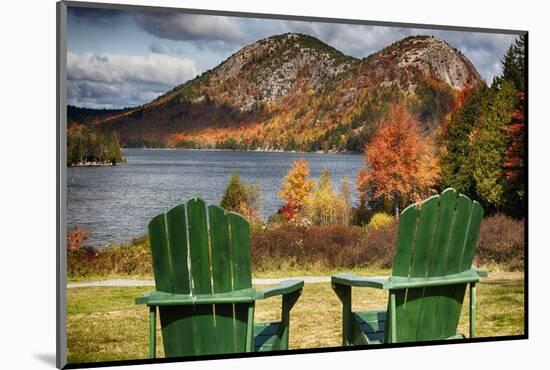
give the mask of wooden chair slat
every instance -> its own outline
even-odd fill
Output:
[[[230,212],[229,217],[232,251],[232,259],[233,265],[232,269],[233,273],[233,288],[237,290],[242,289],[251,288],[250,251],[250,229],[248,221],[243,217],[236,213]]]
[[[187,202],[188,229],[191,267],[192,285],[192,294],[209,294],[213,293],[211,279],[208,227],[207,220],[206,205],[202,199],[194,198]],[[214,305],[196,305],[195,310],[194,321],[197,345],[201,354],[208,354],[217,353],[217,338],[215,328],[214,309]]]
[[[228,215],[224,209],[217,206],[211,205],[208,207],[209,217],[211,250],[212,260],[212,280],[214,293],[220,293],[232,291],[232,261],[231,244]],[[234,304],[218,304],[214,306],[216,317],[216,333],[219,338],[225,339],[218,341],[218,350],[223,353],[237,352],[236,339],[234,335],[235,329]]]

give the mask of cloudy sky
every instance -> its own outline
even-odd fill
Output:
[[[316,37],[346,54],[359,58],[363,58],[408,35],[427,34],[441,38],[460,50],[470,59],[484,79],[489,83],[500,73],[500,60],[508,47],[515,40],[515,35],[479,33],[357,25],[232,17],[169,13],[106,10],[88,8],[68,8],[67,54],[68,103],[77,106],[95,108],[117,108],[135,106],[148,102],[176,86],[217,65],[242,47],[268,36],[289,32],[300,32]]]

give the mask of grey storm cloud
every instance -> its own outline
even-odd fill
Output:
[[[68,102],[73,105],[93,107],[117,107],[138,105],[151,100],[175,86],[188,80],[197,74],[197,68],[193,60],[154,53],[147,56],[133,56],[108,54],[99,56],[91,53],[80,54],[69,52],[67,58]]]
[[[78,21],[85,22],[93,25],[102,26],[115,26],[126,19],[129,19],[132,13],[124,10],[78,7],[68,7],[68,16]]]
[[[134,18],[136,24],[149,33],[160,38],[183,41],[214,41],[237,42],[243,39],[243,35],[238,25],[227,17],[219,16],[210,16],[190,14],[146,13],[137,13]]]

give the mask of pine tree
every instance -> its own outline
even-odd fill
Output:
[[[229,182],[224,192],[220,205],[224,209],[242,214],[250,220],[254,221],[258,219],[260,215],[261,205],[260,203],[261,193],[259,184],[250,184],[243,180],[241,180],[237,172],[233,171]]]
[[[471,144],[471,134],[479,118],[482,106],[490,94],[489,89],[483,86],[471,94],[466,100],[462,108],[451,116],[449,120],[442,126],[440,159],[442,180],[444,187],[452,187],[461,193],[470,194],[474,193],[475,187],[470,158]]]
[[[503,71],[502,76],[498,79],[499,84],[506,80],[513,82],[514,86],[517,91],[524,91],[525,75],[525,35],[521,35],[508,49],[501,62]]]
[[[240,178],[237,172],[233,171],[229,182],[222,197],[220,204],[221,207],[229,211],[239,212],[246,203],[247,199],[246,188]]]
[[[513,82],[504,80],[492,99],[486,99],[481,111],[479,124],[472,134],[472,143],[470,159],[472,163],[473,170],[472,172],[475,183],[476,192],[485,203],[497,209],[502,209],[506,201],[505,197],[506,181],[504,170],[505,157],[508,144],[508,136],[503,128],[511,122],[514,110],[514,103],[516,92]]]

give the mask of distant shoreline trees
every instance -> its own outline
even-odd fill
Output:
[[[124,162],[118,138],[115,132],[87,126],[85,125],[72,124],[68,129],[67,134],[67,166],[74,166],[101,165],[115,165]]]

